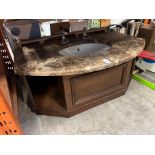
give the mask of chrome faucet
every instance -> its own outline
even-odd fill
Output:
[[[61,31],[62,35],[62,44],[65,44],[69,42],[69,41],[66,37],[66,35],[69,33],[65,31]]]
[[[91,37],[87,34],[87,32],[88,28],[84,27],[83,28],[83,39],[87,39]]]

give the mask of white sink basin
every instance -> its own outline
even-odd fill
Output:
[[[110,46],[105,44],[99,43],[85,43],[87,44],[82,44],[73,46],[60,50],[59,53],[60,55],[69,56],[85,56],[96,53],[108,53],[107,49],[108,50],[112,47]]]

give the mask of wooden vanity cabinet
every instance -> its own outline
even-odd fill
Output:
[[[33,102],[28,102],[32,110],[39,114],[42,114],[55,116],[70,117],[81,112],[94,107],[105,102],[125,94],[129,84],[133,61],[131,60],[127,62],[118,66],[103,70],[85,74],[71,76],[53,77],[30,77],[32,76],[27,77],[28,86],[31,91],[31,96],[33,96]]]

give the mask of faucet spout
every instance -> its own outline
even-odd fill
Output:
[[[65,44],[69,42],[69,41],[66,37],[66,35],[69,33],[65,31],[61,31],[62,35],[62,44]]]

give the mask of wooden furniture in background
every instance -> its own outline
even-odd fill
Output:
[[[150,24],[146,25],[145,25],[140,28],[139,32],[138,37],[143,38],[145,39],[146,43],[145,44],[145,48],[143,49],[150,51],[151,52],[155,52],[155,26],[154,26]]]

